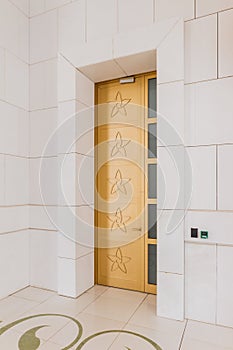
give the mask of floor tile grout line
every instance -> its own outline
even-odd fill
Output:
[[[182,336],[180,341],[179,350],[182,350],[182,347],[184,338],[186,331],[187,326],[188,324],[188,320],[186,320],[185,326],[183,331]]]
[[[88,304],[83,310],[79,312],[74,316],[71,317],[77,318],[79,314],[83,313],[85,309],[98,299],[102,294],[104,294],[104,292],[101,294],[99,295],[93,300],[89,303]],[[67,323],[60,328],[58,328],[60,329],[45,341],[47,342],[51,341],[51,339],[57,334],[71,322],[70,319]],[[77,300],[83,295],[89,294],[87,293],[89,292],[84,292],[84,293],[80,295],[80,296],[75,299],[70,298],[73,300]]]
[[[128,320],[124,325],[122,329],[126,329],[125,328],[129,323],[132,318],[144,302],[147,298],[148,296],[148,294],[146,294],[142,301],[139,304]],[[108,348],[107,350],[110,350],[112,346],[120,336],[120,334],[118,334],[114,339],[114,340]]]

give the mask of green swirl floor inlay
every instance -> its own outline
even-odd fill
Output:
[[[80,322],[74,318],[70,316],[59,314],[40,314],[36,315],[30,316],[20,319],[0,328],[0,336],[1,336],[11,329],[22,323],[32,319],[43,317],[62,317],[67,319],[75,323],[77,327],[77,335],[73,341],[70,344],[60,350],[68,350],[77,345],[77,347],[76,350],[84,350],[84,346],[92,340],[100,336],[107,334],[118,333],[130,335],[137,338],[142,340],[151,345],[154,349],[158,350],[162,350],[160,346],[150,339],[141,334],[125,330],[108,330],[96,333],[86,338],[78,345],[77,344],[81,338],[83,334],[83,328]],[[20,338],[18,344],[18,350],[36,350],[40,348],[41,342],[40,338],[36,334],[39,330],[45,327],[49,327],[49,325],[41,325],[28,330]],[[134,350],[126,346],[125,347],[126,350]]]

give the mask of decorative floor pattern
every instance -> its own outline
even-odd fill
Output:
[[[107,350],[214,350],[233,350],[233,329],[211,325],[193,321],[186,321],[182,322],[166,319],[156,316],[156,297],[142,293],[98,286],[96,286],[76,299],[72,299],[59,296],[55,293],[48,291],[30,287],[0,301],[0,349],[13,350]]]

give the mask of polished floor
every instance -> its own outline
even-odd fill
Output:
[[[155,313],[156,307],[156,296],[99,286],[95,286],[76,300],[59,296],[52,292],[30,287],[0,301],[0,349],[9,350],[34,350],[38,349],[49,350],[69,349],[84,350],[142,350],[146,349],[169,350],[233,350],[233,329],[211,325],[194,321],[187,321],[181,322],[158,317]]]

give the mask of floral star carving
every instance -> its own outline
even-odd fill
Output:
[[[113,102],[116,102],[112,110],[111,115],[112,118],[116,116],[119,113],[121,113],[127,116],[127,113],[126,106],[130,103],[131,99],[123,99],[122,95],[121,94],[119,90],[116,95],[115,101]]]
[[[113,148],[112,147],[111,156],[113,157],[117,155],[118,154],[120,154],[124,156],[127,156],[126,147],[130,142],[130,140],[123,140],[120,132],[117,132],[115,139],[115,144]]]
[[[121,171],[118,169],[115,175],[115,178],[109,180],[113,185],[111,189],[111,194],[116,194],[114,193],[120,192],[126,195],[127,193],[126,184],[132,180],[130,179],[123,179]]]
[[[127,269],[126,264],[130,262],[132,258],[125,256],[124,257],[120,248],[118,248],[115,255],[108,255],[107,258],[112,262],[111,271],[115,271],[119,269],[120,270],[124,273],[127,274]]]
[[[116,229],[120,229],[122,231],[126,233],[127,231],[126,224],[130,219],[132,217],[128,216],[123,216],[122,212],[120,208],[118,208],[113,216],[108,216],[108,219],[112,222],[111,229],[112,230]]]

